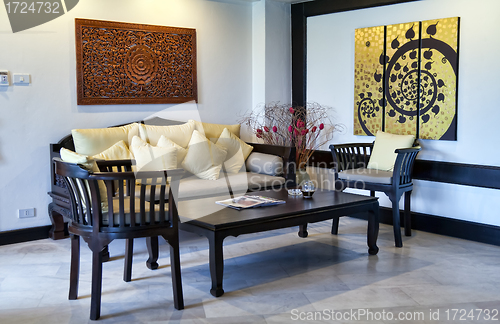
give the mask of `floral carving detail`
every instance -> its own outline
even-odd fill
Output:
[[[125,66],[126,72],[129,78],[134,82],[141,85],[149,84],[155,77],[158,69],[158,61],[156,55],[147,47],[143,45],[133,46],[127,53],[126,56],[126,62]]]

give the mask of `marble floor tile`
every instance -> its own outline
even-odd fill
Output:
[[[224,241],[224,295],[216,299],[209,292],[211,285],[208,261],[208,239],[185,231],[180,233],[181,264],[185,309],[180,311],[174,308],[168,243],[160,239],[159,270],[151,271],[144,265],[148,257],[145,239],[134,240],[134,250],[132,282],[122,282],[125,241],[114,240],[109,247],[111,260],[103,265],[103,291],[100,323],[182,323],[186,324],[211,323],[223,324],[242,323],[404,323],[493,323],[482,318],[475,321],[465,317],[463,321],[445,321],[446,312],[455,309],[470,311],[476,309],[500,311],[500,247],[417,231],[413,231],[412,237],[404,237],[404,248],[395,248],[392,227],[381,224],[378,244],[380,251],[377,256],[368,256],[366,242],[366,221],[344,217],[340,221],[339,235],[330,235],[331,220],[308,225],[308,238],[297,237],[297,227],[229,238]],[[68,300],[70,253],[69,239],[55,241],[48,239],[30,242],[0,246],[0,324],[95,323],[89,320],[92,254],[82,240],[79,295],[78,300]],[[326,315],[336,312],[352,312],[360,310],[373,313],[416,314],[422,312],[426,318],[409,321],[390,319],[365,318],[333,320]],[[432,320],[430,311],[439,313],[440,321]],[[321,316],[310,322],[310,316]]]

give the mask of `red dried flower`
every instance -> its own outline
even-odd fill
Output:
[[[291,132],[293,131],[293,127],[291,125],[288,127],[288,131]]]
[[[276,126],[273,126],[272,128],[273,132],[275,132],[276,133],[278,129]]]
[[[319,126],[320,131],[321,130],[324,129],[324,125],[322,122]]]
[[[291,108],[290,106],[289,111],[291,114],[294,114],[295,111],[292,106]]]
[[[312,126],[314,127],[310,130],[313,132],[314,132],[318,129],[317,128],[316,126]]]
[[[257,131],[256,129],[257,133],[263,133],[262,129],[257,129]]]
[[[269,128],[266,126],[264,126],[264,130],[267,132],[269,132]]]

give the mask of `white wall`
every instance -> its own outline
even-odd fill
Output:
[[[252,3],[246,2],[207,0],[86,0],[80,2],[72,11],[50,22],[25,31],[13,34],[5,10],[0,9],[0,70],[32,74],[32,83],[29,87],[12,86],[6,89],[0,89],[0,225],[0,231],[39,226],[50,224],[47,213],[48,195],[50,188],[49,155],[49,143],[56,142],[75,128],[103,127],[141,119],[167,108],[177,111],[182,108],[172,105],[125,105],[103,106],[76,106],[74,17],[192,28],[197,29],[197,48],[199,103],[198,107],[202,121],[222,123],[236,123],[238,113],[252,109]],[[17,209],[36,207],[36,218],[17,219]]]
[[[498,137],[498,124],[500,113],[497,95],[500,88],[500,60],[496,59],[500,50],[500,42],[496,40],[496,31],[498,27],[498,13],[500,13],[500,0],[422,0],[414,2],[325,15],[308,18],[307,51],[307,100],[321,103],[335,108],[335,119],[346,126],[346,132],[334,136],[333,143],[364,142],[371,142],[375,137],[353,136],[354,88],[354,31],[358,28],[451,17],[461,17],[460,29],[458,101],[458,141],[442,141],[420,140],[424,150],[418,155],[420,159],[499,166],[500,162],[500,153],[495,144]],[[494,190],[420,181],[416,180],[412,198],[412,211],[494,225],[500,225],[499,209],[500,205],[500,190]],[[388,199],[381,195],[381,205],[390,206]]]

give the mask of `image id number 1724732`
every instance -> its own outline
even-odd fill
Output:
[[[489,321],[499,321],[499,309],[469,309],[471,310],[463,309],[447,309],[445,312],[447,321],[453,321],[457,320],[462,321],[467,320],[478,321],[476,320]]]
[[[8,14],[14,13],[35,14],[39,13],[54,14],[60,14],[60,2],[48,2],[30,1],[27,2],[6,2],[5,4]]]

